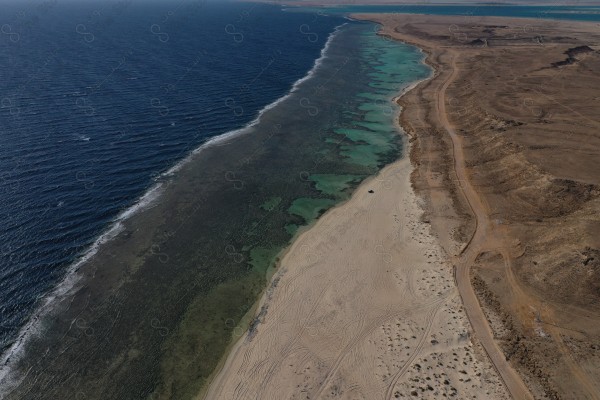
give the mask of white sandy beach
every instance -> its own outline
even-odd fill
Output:
[[[245,334],[234,347],[206,394],[206,399],[381,399],[408,398],[417,395],[421,398],[500,399],[508,398],[504,387],[480,348],[471,341],[470,328],[454,283],[452,266],[431,234],[429,224],[420,221],[422,210],[410,184],[411,164],[407,157],[390,165],[360,186],[349,201],[327,212],[312,228],[300,235],[286,254],[262,301],[267,310],[253,335]]]

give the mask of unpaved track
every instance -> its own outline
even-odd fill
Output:
[[[454,167],[459,186],[476,219],[476,228],[473,236],[467,245],[455,259],[455,276],[459,292],[468,317],[475,334],[514,399],[533,399],[533,397],[517,372],[513,369],[496,343],[483,311],[480,305],[470,281],[470,269],[477,257],[484,248],[495,247],[490,245],[497,241],[492,232],[493,228],[490,221],[485,203],[476,191],[471,183],[466,167],[462,141],[448,120],[445,103],[447,87],[455,80],[458,72],[456,65],[458,56],[456,52],[448,49],[448,53],[452,58],[452,71],[438,93],[437,108],[439,119],[451,138],[454,161]]]
[[[509,281],[515,303],[523,315],[528,315],[524,309],[539,301],[536,297],[523,291],[513,272],[512,257],[500,228],[491,222],[489,210],[484,200],[473,187],[467,172],[461,136],[457,135],[449,121],[445,106],[447,87],[455,80],[458,73],[456,66],[458,54],[449,48],[448,53],[452,58],[451,73],[438,93],[437,108],[439,119],[451,138],[455,172],[459,186],[476,219],[476,225],[474,234],[455,260],[457,286],[470,321],[474,331],[514,399],[529,399],[533,397],[517,372],[513,369],[496,343],[491,330],[470,281],[470,269],[479,255],[484,251],[496,250],[503,256],[506,269],[505,273]],[[562,340],[559,327],[550,324],[546,328],[562,354],[565,365],[571,372],[572,377],[578,381],[580,388],[586,392],[587,399],[600,399],[590,376],[573,359],[572,355]],[[552,321],[552,315],[545,310],[538,310],[544,321]]]

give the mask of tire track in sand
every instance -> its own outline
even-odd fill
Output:
[[[394,398],[394,390],[399,380],[406,372],[410,366],[416,358],[420,353],[427,338],[431,330],[435,316],[440,309],[443,304],[440,304],[435,308],[427,315],[426,322],[426,327],[416,347],[410,356],[404,364],[392,378],[390,383],[387,388],[385,398],[386,399],[390,400]]]
[[[338,355],[334,363],[327,373],[317,392],[314,395],[315,398],[319,398],[325,389],[330,383],[333,378],[338,371],[344,359],[356,346],[360,342],[367,338],[372,332],[383,324],[391,319],[403,316],[407,313],[423,310],[428,308],[435,307],[433,312],[428,315],[436,313],[443,303],[455,292],[453,288],[439,298],[416,307],[410,305],[405,307],[396,308],[392,311],[386,313],[373,321],[362,331],[351,340]],[[426,331],[429,332],[432,322],[428,319]],[[430,319],[433,320],[433,315]]]

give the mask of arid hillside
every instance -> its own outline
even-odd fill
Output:
[[[456,255],[469,246],[475,257],[470,266],[471,280],[497,343],[511,363],[522,375],[534,397],[571,399],[600,398],[600,165],[600,28],[598,24],[519,19],[398,15],[364,15],[356,17],[382,22],[382,34],[418,45],[429,54],[428,61],[436,70],[436,76],[400,100],[405,108],[401,121],[414,141],[412,160],[418,167],[413,177],[413,184],[428,202],[431,223],[449,254]],[[484,214],[477,216],[466,186],[476,192]],[[463,157],[468,183],[458,176],[457,150]],[[443,87],[443,113],[442,119],[438,98]],[[442,120],[447,119],[455,137],[450,134]]]

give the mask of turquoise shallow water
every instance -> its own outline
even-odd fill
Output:
[[[585,21],[600,21],[600,6],[530,6],[508,5],[483,5],[474,4],[470,5],[349,5],[325,7],[288,8],[289,11],[315,12],[323,14],[379,13],[398,13],[444,15],[487,16],[497,16],[550,19],[561,19]]]
[[[374,23],[349,22],[332,35],[315,69],[291,93],[266,110],[257,122],[224,141],[201,150],[177,172],[165,179],[163,192],[153,205],[123,222],[123,232],[101,247],[96,255],[80,268],[81,279],[70,292],[56,298],[53,311],[41,318],[43,335],[30,338],[12,371],[28,374],[7,398],[71,398],[93,399],[166,398],[188,399],[198,393],[232,341],[240,337],[247,328],[261,330],[261,317],[253,321],[252,307],[264,289],[281,251],[289,244],[299,227],[307,226],[328,209],[349,197],[355,185],[401,155],[403,139],[394,125],[398,110],[391,100],[406,86],[429,75],[429,69],[422,63],[423,55],[418,49],[377,36]]]

